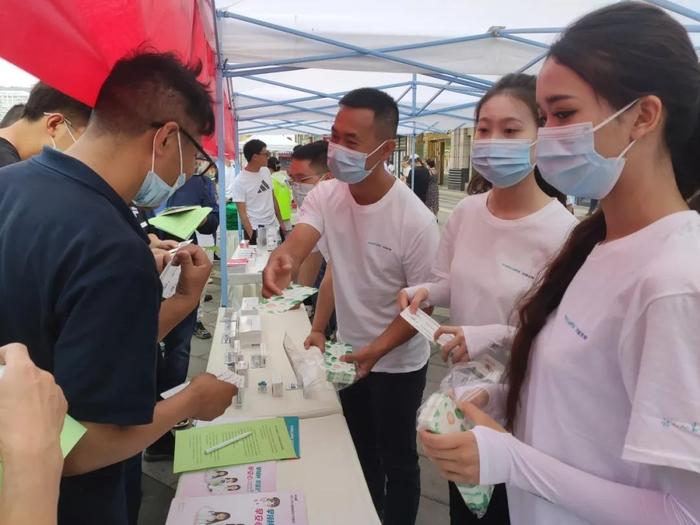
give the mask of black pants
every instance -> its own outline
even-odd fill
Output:
[[[491,500],[486,514],[480,519],[468,509],[455,483],[449,481],[450,525],[467,525],[471,524],[486,525],[509,525],[510,523],[507,496],[505,484],[501,484],[495,485]]]
[[[416,414],[426,382],[427,363],[421,370],[407,373],[390,373],[372,372],[367,377],[340,391],[340,397],[344,412],[374,505],[384,525],[413,525],[416,519],[420,496],[420,475],[416,442]]]

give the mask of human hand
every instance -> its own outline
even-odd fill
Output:
[[[276,250],[272,253],[268,262],[263,272],[263,288],[262,293],[263,297],[268,298],[282,294],[283,290],[288,287],[292,280],[292,276],[293,260],[291,256],[281,253]]]
[[[16,457],[40,462],[48,469],[49,465],[62,465],[62,457],[59,438],[67,408],[67,403],[60,387],[56,385],[52,375],[36,367],[30,358],[26,346],[16,343],[0,347],[0,361],[5,364],[4,373],[0,381],[0,454],[5,462],[10,461]]]
[[[397,300],[400,312],[406,308],[410,306],[410,312],[415,315],[422,303],[428,299],[429,293],[426,288],[419,288],[411,300],[405,290],[401,290]]]
[[[176,240],[162,240],[153,234],[149,234],[149,245],[151,249],[169,250],[177,248],[179,244]]]
[[[445,479],[458,483],[475,484],[480,483],[480,461],[478,445],[473,432],[469,431],[444,434],[434,434],[425,430],[420,430],[419,437],[425,453],[436,465]],[[500,432],[507,432],[496,421],[471,403],[465,401],[458,404],[459,409],[464,413],[466,419],[471,420],[475,426],[485,426]]]
[[[164,269],[170,261],[172,257],[169,252],[169,251],[158,248],[151,248],[155,261],[157,271],[160,275]]]
[[[357,368],[356,373],[357,380],[361,379],[367,376],[380,358],[376,351],[371,346],[367,346],[355,352],[341,356],[340,360],[349,363],[355,363]]]
[[[323,353],[325,350],[325,346],[326,338],[324,333],[319,331],[312,330],[309,335],[304,342],[304,347],[307,349],[313,346],[319,348]]]
[[[234,396],[238,393],[238,388],[234,385],[218,379],[214,375],[207,373],[203,373],[194,377],[183,393],[192,396],[192,412],[190,417],[200,420],[209,421],[223,414],[226,409],[230,406]]]
[[[436,342],[442,334],[453,335],[452,339],[443,345],[442,344],[441,355],[443,361],[447,361],[449,357],[453,363],[470,361],[463,328],[459,326],[442,326],[435,332],[434,339]]]
[[[211,272],[212,264],[203,249],[196,245],[190,244],[179,249],[173,258],[172,265],[180,265],[181,271],[175,293],[193,300],[193,304],[197,304]]]

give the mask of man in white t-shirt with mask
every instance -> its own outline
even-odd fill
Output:
[[[425,384],[429,346],[397,313],[396,298],[402,288],[429,278],[431,265],[437,252],[439,235],[434,216],[407,187],[386,171],[384,163],[395,151],[398,110],[395,100],[372,87],[351,91],[341,99],[328,148],[328,164],[335,179],[318,185],[305,197],[299,222],[286,242],[273,253],[263,275],[264,296],[278,295],[316,244],[333,269],[333,285],[339,340],[352,345],[354,352],[345,359],[357,363],[359,380],[339,392],[344,412],[376,510],[386,525],[410,525],[415,522],[420,496],[420,476],[416,446],[415,418]]]
[[[257,244],[257,228],[261,226],[277,228],[283,223],[278,204],[274,196],[272,179],[267,164],[269,153],[266,145],[262,140],[253,139],[244,144],[243,153],[248,165],[235,178],[233,185],[233,192],[232,199],[236,204],[243,227],[245,239],[250,240],[252,244]]]
[[[330,175],[327,160],[328,143],[324,139],[310,143],[298,146],[294,149],[288,170],[288,175],[294,199],[298,210],[301,211],[305,197],[322,181],[328,179]],[[301,263],[295,283],[310,286],[318,286],[317,280],[323,261],[323,256],[318,248],[314,248],[311,254]]]

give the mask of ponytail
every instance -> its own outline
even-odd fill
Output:
[[[533,341],[545,324],[550,314],[558,307],[567,288],[595,246],[605,238],[606,232],[605,220],[602,211],[598,210],[575,227],[561,251],[547,267],[537,283],[530,291],[519,310],[519,327],[514,339],[509,366],[506,375],[509,388],[506,406],[506,416],[508,428],[512,429],[518,411],[520,394],[526,375]]]

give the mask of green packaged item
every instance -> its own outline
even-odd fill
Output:
[[[418,420],[418,428],[427,430],[434,433],[441,434],[466,431],[474,427],[469,421],[464,419],[464,415],[449,396],[440,392],[435,392],[428,398],[419,411]],[[493,491],[493,485],[479,485],[457,484],[458,489],[467,507],[479,518],[483,517],[488,508]]]
[[[238,230],[238,214],[236,205],[234,202],[226,203],[226,229],[229,231],[234,231]]]
[[[340,360],[342,356],[353,352],[352,346],[347,344],[339,343],[333,343],[326,341],[323,366],[326,371],[326,380],[331,383],[338,385],[345,386],[352,384],[355,380],[356,376],[356,365],[353,363],[347,363]]]

